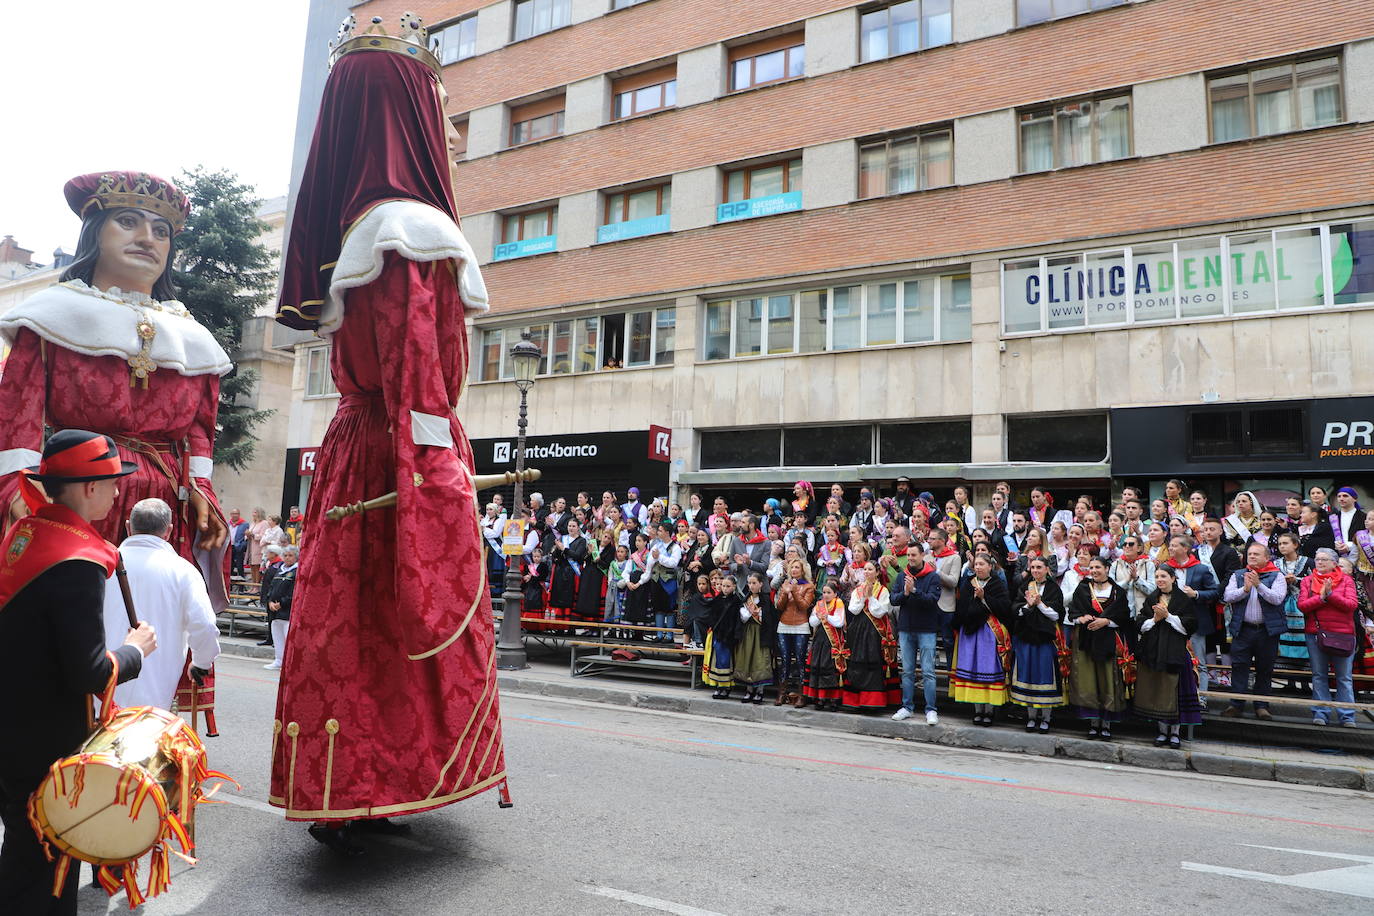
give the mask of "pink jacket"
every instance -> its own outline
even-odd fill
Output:
[[[1305,633],[1314,634],[1321,630],[1336,633],[1354,633],[1357,598],[1354,580],[1348,575],[1343,575],[1334,586],[1328,599],[1323,600],[1319,591],[1315,587],[1315,576],[1309,575],[1302,580],[1297,605],[1306,618]]]

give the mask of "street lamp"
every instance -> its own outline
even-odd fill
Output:
[[[520,394],[513,506],[511,510],[513,519],[523,506],[523,477],[527,420],[527,396],[534,383],[543,354],[537,345],[532,342],[529,329],[521,333],[521,340],[511,348],[509,355],[513,368],[514,380]],[[497,665],[499,669],[516,670],[526,668],[526,652],[521,634],[521,620],[523,605],[519,556],[508,557],[503,598],[503,614],[497,644]]]

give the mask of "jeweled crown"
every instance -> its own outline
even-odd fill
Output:
[[[409,11],[400,16],[400,32],[396,35],[389,34],[382,25],[383,19],[379,16],[372,17],[369,28],[359,32],[355,15],[350,15],[343,20],[335,41],[330,43],[329,65],[331,69],[343,55],[359,51],[386,51],[400,54],[420,61],[428,67],[438,76],[442,70],[436,53],[429,43],[428,31],[419,17]]]

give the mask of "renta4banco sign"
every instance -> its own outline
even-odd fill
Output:
[[[1286,308],[1310,308],[1374,300],[1374,221],[1234,234],[1004,262],[1002,280],[1004,327],[1010,333],[1119,323],[1222,315],[1228,311],[1236,314]]]

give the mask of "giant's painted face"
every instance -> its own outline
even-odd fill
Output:
[[[122,290],[150,293],[155,282],[165,269],[171,248],[172,228],[168,221],[148,211],[123,207],[111,214],[99,231],[99,257],[95,273],[98,285],[105,289],[115,285]]]

